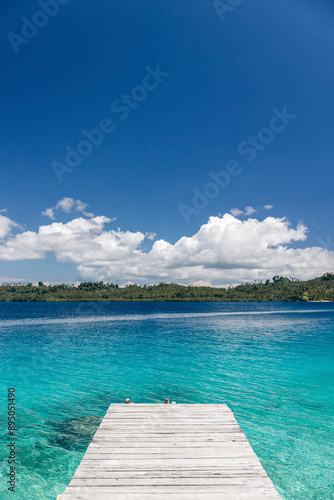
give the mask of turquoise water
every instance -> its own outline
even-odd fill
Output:
[[[163,402],[165,396],[176,402],[197,403],[221,402],[229,405],[283,499],[289,500],[334,499],[334,458],[333,435],[334,399],[334,305],[327,303],[89,303],[0,303],[1,448],[1,499],[27,500],[46,499],[55,500],[56,495],[64,491],[110,403],[124,401],[127,396],[136,402]],[[17,458],[16,493],[7,492],[6,480],[8,451],[7,410],[7,387],[16,387],[17,409]]]

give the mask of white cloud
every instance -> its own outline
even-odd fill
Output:
[[[265,204],[263,208],[266,210],[271,210],[273,207],[273,205],[267,204],[266,206]]]
[[[55,212],[59,210],[67,213],[80,212],[87,217],[94,217],[94,214],[85,211],[89,205],[85,203],[80,200],[75,200],[70,197],[64,197],[60,200],[59,200],[55,206],[45,209],[42,213],[42,215],[46,216],[55,221]]]
[[[0,239],[2,239],[8,235],[13,227],[18,227],[18,224],[11,220],[7,217],[2,215],[0,215]]]
[[[249,206],[245,208],[244,213],[246,215],[251,215],[256,212],[256,209],[251,206]]]
[[[230,210],[230,214],[231,214],[235,217],[236,217],[241,214],[246,216],[251,215],[256,212],[256,209],[250,205],[243,210],[237,209],[239,208],[234,208]],[[219,215],[221,215],[220,213]]]
[[[156,233],[148,232],[146,232],[145,235],[146,238],[150,240],[154,240],[156,236]]]
[[[234,217],[238,217],[236,216],[243,214],[243,211],[237,208],[234,208],[230,210],[230,212]]]
[[[145,233],[105,229],[112,220],[104,216],[97,216],[89,219],[78,217],[66,223],[54,222],[40,227],[38,232],[26,231],[14,236],[9,234],[12,221],[1,215],[0,222],[1,234],[7,237],[0,247],[0,260],[12,261],[24,259],[44,259],[48,252],[53,252],[59,262],[71,262],[75,264],[82,278],[90,280],[155,281],[174,281],[178,282],[201,281],[209,281],[215,284],[243,282],[270,278],[275,275],[280,275],[305,279],[334,270],[334,252],[319,247],[303,248],[291,248],[290,243],[306,241],[308,229],[301,223],[294,229],[285,218],[268,217],[262,221],[252,218],[242,221],[229,214],[220,217],[210,217],[207,223],[202,225],[198,232],[188,237],[182,237],[173,244],[162,239],[155,241],[150,251],[143,251],[141,245],[145,238]]]
[[[212,287],[212,283],[210,281],[198,280],[199,281],[195,281],[189,284],[192,286],[197,287]]]
[[[54,212],[54,208],[47,208],[46,210],[42,212],[42,215],[48,216],[49,218],[53,220],[55,219]]]

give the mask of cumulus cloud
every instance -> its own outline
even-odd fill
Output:
[[[251,214],[256,213],[256,209],[254,207],[250,206],[249,206],[245,208],[244,213],[246,215],[253,215]]]
[[[87,217],[94,217],[93,213],[86,212],[86,209],[89,205],[85,203],[80,200],[75,200],[70,197],[64,197],[58,201],[56,205],[53,207],[48,208],[42,211],[42,215],[49,217],[51,220],[55,220],[55,212],[60,210],[61,211],[67,213],[80,212]]]
[[[46,211],[42,211],[42,215],[47,216],[51,219],[53,220],[55,219],[54,212],[55,208],[48,208],[46,209],[44,210]]]
[[[0,239],[2,239],[8,235],[11,231],[12,228],[17,227],[18,227],[18,224],[11,220],[7,217],[2,215],[0,215]],[[1,212],[4,212],[6,210],[1,210]]]
[[[265,204],[263,208],[266,210],[271,210],[273,207],[273,205],[267,204],[266,206]]]
[[[234,208],[230,210],[230,212],[234,217],[238,217],[236,216],[243,214],[243,211],[237,208]]]
[[[150,240],[154,240],[156,236],[156,233],[148,232],[145,233],[146,238]]]
[[[110,255],[114,259],[124,259],[133,253],[144,238],[142,233],[123,232],[119,230],[104,231],[104,226],[112,220],[104,216],[98,216],[90,219],[77,218],[65,224],[56,222],[40,227],[38,232],[27,231],[8,239],[0,248],[0,259],[4,260],[33,259],[45,258],[47,252],[55,252],[58,261],[79,263],[88,262],[98,266],[100,262],[106,262]]]
[[[306,241],[308,230],[302,223],[293,228],[286,218],[268,217],[261,221],[250,217],[243,221],[227,213],[221,217],[212,217],[192,236],[183,236],[174,243],[160,239],[154,242],[150,251],[144,251],[142,245],[145,237],[149,239],[152,233],[133,232],[120,230],[108,230],[107,226],[111,221],[109,217],[99,216],[90,218],[78,217],[66,223],[55,222],[41,226],[37,232],[25,231],[14,236],[10,234],[10,221],[2,222],[2,234],[6,237],[0,245],[0,259],[10,261],[22,259],[44,259],[48,252],[53,252],[59,262],[70,262],[75,264],[82,278],[87,280],[158,281],[174,281],[183,283],[191,281],[209,281],[215,284],[231,283],[270,278],[277,275],[306,279],[334,270],[334,252],[319,247],[301,248],[291,248],[292,243]]]
[[[231,214],[235,217],[237,217],[239,215],[243,215],[248,216],[254,214],[252,213],[256,213],[256,209],[250,205],[243,210],[237,209],[239,208],[234,208],[230,210],[230,214]]]

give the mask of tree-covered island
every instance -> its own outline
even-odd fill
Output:
[[[264,282],[248,283],[232,287],[222,288],[199,286],[161,283],[152,285],[140,285],[132,284],[121,288],[118,284],[98,282],[85,282],[74,285],[68,284],[46,285],[39,281],[37,286],[30,283],[24,284],[0,284],[0,302],[47,302],[70,301],[334,301],[334,274],[328,272],[322,276],[305,281],[276,276],[272,279]]]

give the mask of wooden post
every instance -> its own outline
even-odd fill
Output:
[[[165,399],[165,404],[169,404],[169,399]]]
[[[125,400],[126,404],[129,404],[130,403],[130,399],[128,398]]]

